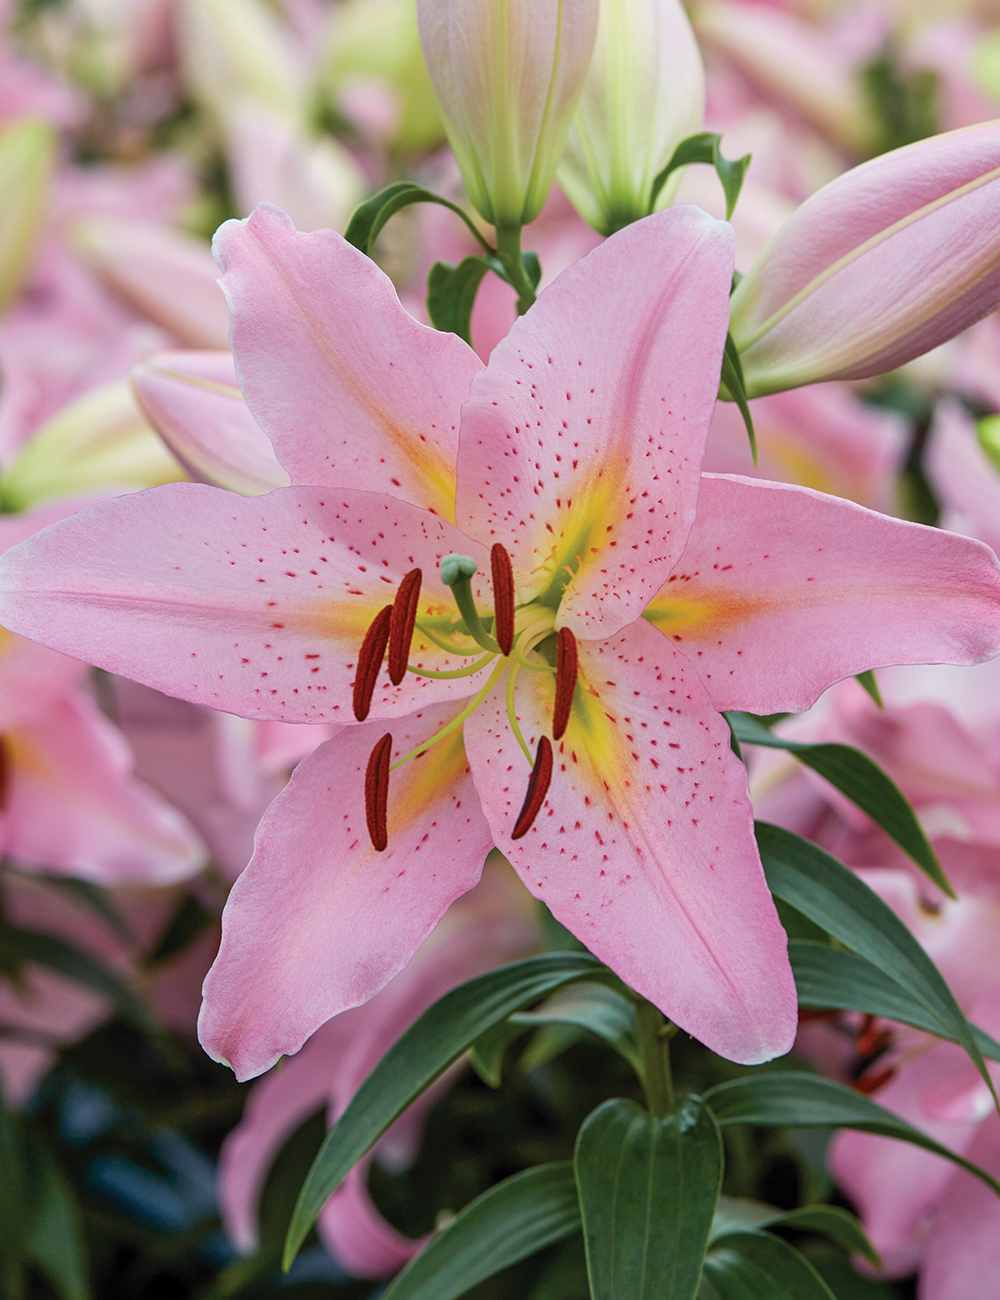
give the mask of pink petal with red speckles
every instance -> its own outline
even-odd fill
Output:
[[[251,417],[238,385],[232,355],[229,351],[161,353],[132,368],[131,379],[136,398],[150,422],[196,481],[206,482],[249,495],[257,495],[288,484],[290,478],[277,461],[268,438]]]
[[[500,540],[510,551],[522,600],[569,581],[558,618],[579,637],[612,635],[637,617],[679,558],[694,518],[702,455],[719,382],[733,260],[733,231],[695,208],[683,206],[627,226],[562,274],[496,348],[462,412],[456,521],[486,546]]]
[[[357,658],[367,627],[380,608],[392,602],[402,576],[416,565],[424,568],[419,617],[455,613],[450,590],[439,583],[438,560],[448,552],[478,549],[452,526],[424,511],[380,494],[291,487],[251,499],[200,484],[173,484],[101,503],[32,537],[0,558],[0,616],[5,626],[67,653],[170,694],[248,717],[303,722],[354,722],[350,696]],[[390,686],[387,672],[380,677],[371,709],[372,718],[408,712],[422,703],[474,693],[481,676],[438,681],[407,674],[399,688]],[[409,662],[449,671],[464,661],[425,645],[417,634]],[[489,558],[479,554],[481,574],[489,574]],[[488,588],[476,587],[480,601],[490,600]]]
[[[978,663],[1000,652],[1000,565],[986,545],[944,531],[888,517],[809,489],[727,476],[704,475],[695,526],[679,564],[646,611],[646,617],[677,644],[697,667],[716,707],[761,713],[806,710],[833,681],[887,664]]]
[[[481,362],[462,339],[418,324],[400,305],[391,282],[377,266],[333,231],[298,232],[281,209],[262,203],[245,222],[227,221],[215,235],[214,251],[224,272],[221,282],[231,308],[231,340],[241,385],[252,415],[271,440],[293,482],[375,490],[413,502],[451,520],[454,512],[454,469],[460,410]]]
[[[349,728],[304,759],[261,823],[254,857],[233,888],[224,914],[222,946],[205,984],[199,1039],[212,1057],[229,1062],[241,1080],[260,1074],[284,1054],[296,1052],[310,1034],[329,1018],[372,997],[404,967],[453,901],[476,884],[492,842],[467,765],[459,729],[390,776],[387,849],[379,854],[370,844],[365,815],[365,772],[370,752],[387,727],[381,723]],[[429,708],[393,724],[393,762],[432,735],[456,715],[456,706]]]
[[[527,787],[529,767],[508,726],[504,696],[499,689],[465,725],[468,755],[495,839],[533,894],[594,953],[684,1029],[724,1056],[751,1064],[788,1051],[796,1029],[796,998],[782,929],[764,879],[754,838],[745,769],[731,750],[728,726],[715,712],[693,666],[641,620],[616,637],[579,645],[581,674],[565,739],[556,746],[555,768],[547,799],[531,830],[519,841],[509,839]],[[550,674],[522,672],[517,685],[517,712],[529,748],[551,727],[553,687]]]

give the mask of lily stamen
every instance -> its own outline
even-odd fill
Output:
[[[422,572],[418,567],[407,573],[402,580],[392,607],[389,635],[388,670],[392,685],[399,685],[405,676],[410,647],[415,627],[422,577]]]
[[[551,781],[553,769],[553,753],[551,741],[543,734],[539,739],[534,763],[525,799],[511,835],[512,840],[520,839],[528,832],[541,809],[546,797]]]
[[[356,675],[353,688],[353,710],[357,721],[364,721],[368,716],[376,683],[388,643],[393,605],[387,605],[378,613],[367,631],[358,656]]]
[[[558,633],[555,696],[553,718],[553,738],[558,742],[564,735],[570,716],[576,685],[578,669],[578,656],[576,640],[569,628],[563,626]]]
[[[392,745],[392,736],[388,732],[375,744],[368,761],[365,779],[365,805],[367,826],[373,847],[381,853],[387,846],[387,809],[390,768],[389,762]]]
[[[510,656],[513,648],[515,629],[515,590],[512,563],[508,552],[502,544],[498,543],[491,548],[491,569],[493,584],[495,617],[493,632],[503,656]]]

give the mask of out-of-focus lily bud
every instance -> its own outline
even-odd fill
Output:
[[[516,228],[533,220],[545,202],[594,50],[600,0],[417,0],[421,44],[449,138],[472,203],[486,220],[499,227]]]
[[[228,344],[228,308],[217,282],[218,270],[207,246],[171,228],[146,222],[94,217],[80,220],[69,231],[71,245],[80,258],[119,296],[142,315],[170,332],[181,343],[190,347],[221,348]]]
[[[101,490],[131,491],[184,479],[185,471],[144,417],[133,396],[127,378],[103,386],[74,401],[45,423],[17,455],[0,481],[0,497],[6,510],[24,511],[42,503]]]
[[[49,124],[33,119],[26,119],[12,123],[0,135],[0,248],[0,312],[4,309],[18,291],[29,268],[42,221],[55,152],[55,136]]]
[[[162,353],[133,368],[131,377],[137,399],[155,428],[195,479],[247,495],[258,495],[289,484],[289,477],[277,461],[270,441],[252,418],[238,386],[231,352]]]
[[[701,130],[704,111],[704,73],[697,44],[680,0],[601,0],[597,44],[557,176],[576,208],[588,223],[605,236],[648,214],[652,182],[669,161],[679,141]],[[680,168],[672,174],[658,196],[656,208],[667,206],[684,174]]]
[[[731,300],[731,335],[741,355],[748,394],[755,396],[831,379],[860,379],[892,370],[938,346],[993,310],[1000,300],[1000,120],[927,139],[872,160],[840,176],[807,200],[783,225],[741,281]]]
[[[335,10],[329,33],[328,51],[323,60],[323,78],[337,105],[351,117],[351,102],[365,84],[379,83],[391,98],[389,141],[401,150],[433,148],[444,140],[444,129],[420,45],[415,0],[347,0]]]
[[[274,202],[289,214],[298,229],[306,232],[328,227],[342,233],[365,191],[365,180],[350,154],[332,136],[310,139],[290,118],[254,101],[244,101],[227,114],[225,135],[232,187],[239,216],[248,215],[262,201]]]
[[[289,36],[267,5],[257,0],[184,0],[180,7],[180,35],[182,70],[188,89],[199,102],[221,117],[238,99],[251,98],[294,116],[300,112],[303,98],[303,76]]]

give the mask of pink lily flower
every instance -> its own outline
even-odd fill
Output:
[[[262,207],[247,223],[224,226],[217,243],[233,312],[233,347],[248,406],[297,486],[249,500],[196,484],[175,484],[104,504],[29,541],[0,563],[0,614],[8,626],[164,691],[252,717],[353,724],[305,760],[260,824],[255,857],[230,894],[220,957],[207,981],[201,1041],[246,1078],[299,1047],[330,1016],[368,999],[404,966],[455,898],[474,886],[491,843],[501,847],[533,894],[622,977],[718,1052],[752,1062],[786,1050],[794,1034],[795,1001],[782,932],[758,862],[745,777],[716,709],[805,709],[832,680],[887,661],[976,660],[1000,650],[1000,581],[995,557],[979,543],[887,518],[804,489],[699,473],[725,334],[732,245],[729,229],[690,207],[657,214],[614,236],[560,277],[495,350],[486,369],[458,338],[425,330],[406,315],[381,271],[332,233],[297,234],[277,210]],[[440,561],[460,552],[446,567],[495,573],[458,586],[472,627],[471,603],[498,611],[491,630],[461,636]],[[399,590],[390,652],[392,680],[382,685],[377,635]]]
[[[442,922],[404,970],[366,1004],[343,1013],[319,1028],[299,1053],[253,1087],[242,1120],[227,1137],[220,1154],[219,1193],[224,1226],[236,1249],[249,1253],[257,1247],[256,1206],[270,1164],[288,1135],[324,1102],[332,1125],[381,1056],[425,1009],[454,986],[497,965],[528,955],[539,944],[530,901],[502,860],[488,863],[480,883],[451,907]],[[424,1244],[401,1235],[380,1216],[367,1193],[367,1169],[373,1158],[394,1168],[405,1167],[417,1154],[424,1117],[455,1075],[451,1072],[402,1115],[326,1204],[316,1226],[325,1245],[355,1277],[378,1278],[399,1270]]]

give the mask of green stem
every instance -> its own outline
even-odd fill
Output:
[[[651,1114],[658,1117],[668,1114],[674,1105],[674,1092],[669,1057],[669,1028],[662,1013],[652,1004],[644,1000],[637,1006],[637,1014],[643,1070],[643,1083],[648,1107]]]
[[[496,231],[496,256],[503,266],[508,278],[518,295],[517,308],[518,315],[522,315],[532,306],[536,299],[535,291],[527,275],[521,253],[521,227],[497,226]]]

